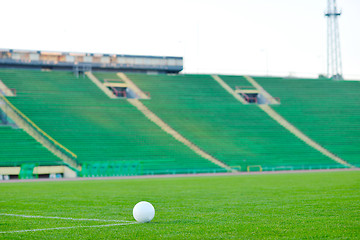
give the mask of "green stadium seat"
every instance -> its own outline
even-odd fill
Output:
[[[7,86],[17,89],[17,97],[9,98],[12,103],[48,134],[78,156],[77,160],[79,164],[94,162],[129,161],[141,162],[141,167],[144,172],[172,169],[213,169],[222,170],[218,166],[204,159],[163,131],[124,99],[110,99],[102,92],[86,77],[76,78],[71,72],[61,71],[43,72],[34,70],[2,69],[0,73],[0,78]],[[104,73],[105,78],[118,78],[114,73]],[[97,170],[89,170],[88,175],[97,175]],[[130,168],[128,174],[134,174]]]
[[[196,173],[203,172],[224,172],[227,171],[201,157],[163,131],[124,99],[110,99],[87,78],[76,78],[71,72],[61,71],[43,72],[34,70],[0,69],[0,78],[7,86],[17,90],[17,96],[8,99],[18,108],[48,134],[78,156],[77,160],[82,166],[81,175],[86,177],[149,174]],[[261,169],[265,171],[292,169],[338,168],[342,166],[305,144],[278,124],[255,105],[243,105],[226,92],[208,75],[149,75],[132,73],[127,75],[138,87],[151,94],[151,99],[140,101],[173,128],[200,148],[211,155],[237,170],[246,171],[249,166],[261,166],[250,170]],[[275,78],[255,78],[271,95],[281,97],[281,105],[274,106],[274,109],[301,130],[328,149],[353,164],[358,164],[360,127],[358,83],[334,82],[302,79],[294,80]],[[62,162],[21,130],[8,127],[0,127],[0,147],[0,165],[5,166],[19,166],[25,163],[31,163],[39,165],[58,165]],[[250,85],[242,76],[220,76],[230,87]],[[101,80],[118,78],[116,73],[97,72],[93,74]]]
[[[29,163],[27,164],[22,164],[21,167],[19,175],[19,179],[33,179],[34,177],[37,178],[38,176],[38,175],[33,173],[34,169],[36,165],[35,164],[31,164]]]
[[[281,98],[281,105],[274,106],[274,109],[311,138],[344,160],[356,166],[360,167],[360,96],[360,85],[358,81],[339,81],[320,79],[295,79],[258,77],[254,79],[263,86],[268,92]]]
[[[333,168],[343,167],[307,145],[286,130],[267,115],[255,105],[243,105],[231,96],[209,75],[155,75],[133,74],[127,76],[143,90],[151,93],[151,100],[141,100],[146,106],[176,130],[202,149],[218,159],[235,168],[241,168],[242,171],[246,171],[248,166],[261,165],[263,170],[275,170],[290,166],[294,169],[322,168],[326,166]],[[235,76],[221,76],[231,87],[249,85],[243,77]]]

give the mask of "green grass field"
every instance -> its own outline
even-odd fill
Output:
[[[201,177],[106,180],[0,183],[0,239],[176,239],[327,239],[359,239],[360,233],[360,171],[349,171],[345,172],[335,172],[276,174]],[[140,224],[133,224],[132,207],[141,200],[151,201],[157,211],[152,223]],[[61,218],[40,218],[19,216],[17,215],[55,217]],[[23,231],[35,229],[43,229],[39,231]],[[46,228],[58,228],[50,230]]]

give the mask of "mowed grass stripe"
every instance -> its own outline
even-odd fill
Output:
[[[46,239],[88,239],[89,237],[99,239],[203,239],[302,239],[306,238],[323,239],[356,239],[360,234],[360,171],[341,172],[300,173],[294,174],[226,176],[191,178],[105,180],[62,182],[33,182],[0,184],[0,208],[2,213],[96,219],[122,219],[126,221],[134,221],[132,217],[132,207],[141,200],[149,201],[154,205],[156,212],[154,220],[148,224],[135,224],[124,227],[96,228],[70,228],[53,231],[24,232],[3,234],[3,238]],[[65,225],[57,225],[57,219],[32,219],[1,217],[0,232],[77,226],[74,221]],[[51,221],[44,227],[44,221]]]

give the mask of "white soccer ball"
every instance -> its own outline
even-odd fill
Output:
[[[133,211],[133,215],[136,221],[140,223],[144,223],[149,222],[154,218],[155,214],[155,210],[152,204],[148,202],[144,201],[141,201],[134,206]]]

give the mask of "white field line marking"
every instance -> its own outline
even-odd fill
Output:
[[[108,222],[117,222],[132,223],[132,221],[120,220],[114,220],[96,219],[76,218],[66,217],[59,217],[43,216],[25,215],[12,214],[8,214],[0,213],[0,215],[5,216],[21,217],[26,218],[39,218],[56,219],[68,220],[77,221],[91,221]]]
[[[8,231],[0,232],[0,234],[13,233],[31,232],[43,231],[54,230],[70,229],[79,228],[89,228],[106,227],[117,226],[126,225],[135,224],[138,222],[130,222],[126,223],[108,224],[101,225],[83,226],[64,227],[51,228],[39,229],[18,230],[12,231]]]

